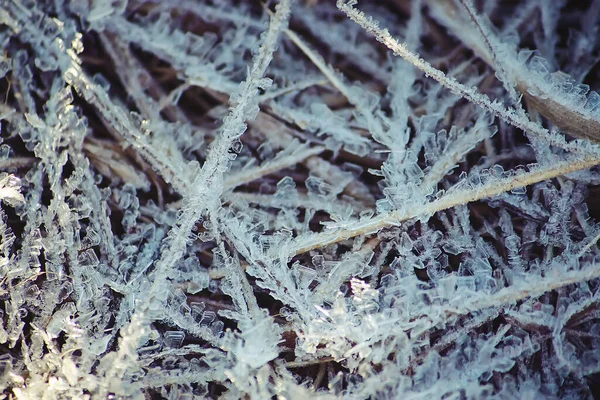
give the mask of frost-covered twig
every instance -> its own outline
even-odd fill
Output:
[[[496,69],[504,65],[504,73],[512,77],[516,86],[519,90],[539,112],[566,132],[577,137],[587,138],[599,142],[600,120],[597,113],[600,97],[597,93],[593,92],[586,98],[587,92],[573,87],[573,83],[567,84],[566,79],[557,76],[558,80],[555,85],[548,85],[548,75],[550,71],[546,61],[523,50],[519,57],[513,49],[504,44],[501,52],[495,51],[481,41],[474,39],[479,36],[471,26],[463,19],[452,0],[432,0],[428,2],[432,7],[433,15],[446,26],[481,58]],[[497,44],[501,41],[488,30],[484,35]],[[524,64],[526,62],[540,70],[536,71]],[[569,87],[573,88],[573,93],[569,93]]]
[[[269,162],[265,165],[249,169],[230,175],[225,181],[225,189],[231,189],[257,179],[261,177],[272,173],[279,170],[291,167],[312,156],[322,153],[325,148],[318,146],[313,148],[307,148],[301,151],[294,152],[294,153],[285,157],[281,157],[275,160]]]
[[[146,325],[152,321],[153,315],[148,315],[151,311],[156,312],[164,300],[160,294],[172,268],[186,248],[193,226],[204,212],[211,212],[216,200],[219,199],[223,185],[223,174],[228,167],[229,153],[233,143],[246,129],[246,120],[254,118],[256,111],[257,93],[266,83],[263,77],[273,55],[279,34],[287,23],[290,11],[290,0],[284,0],[279,4],[266,33],[260,50],[253,61],[253,65],[248,77],[236,94],[231,97],[232,108],[223,123],[220,133],[212,147],[207,159],[195,179],[188,198],[183,208],[184,212],[171,232],[168,247],[163,253],[157,264],[152,286],[146,297],[145,303],[137,307],[129,325],[124,331],[113,367],[106,375],[106,383],[115,378],[122,379],[128,365],[127,359],[133,356],[132,352],[139,345],[147,330]]]
[[[376,22],[361,12],[352,7],[351,3],[347,3],[343,0],[338,0],[338,8],[343,11],[354,21],[360,25],[396,54],[424,72],[428,76],[434,79],[457,95],[461,96],[523,131],[533,134],[556,146],[575,153],[582,153],[582,148],[569,143],[562,137],[552,133],[540,125],[529,120],[524,115],[520,115],[513,110],[506,108],[497,102],[493,102],[486,96],[473,87],[468,87],[460,83],[453,78],[447,76],[441,71],[433,67],[427,62],[411,51],[403,44],[395,40],[386,29],[379,28]]]
[[[498,195],[522,187],[592,167],[600,163],[600,159],[593,157],[581,158],[550,166],[541,166],[530,172],[511,175],[500,179],[490,179],[487,183],[477,184],[469,188],[453,190],[444,195],[440,198],[413,210],[403,211],[394,211],[374,217],[364,221],[353,222],[331,232],[326,232],[297,238],[290,245],[292,254],[299,254],[358,236],[373,234],[384,228],[394,226],[414,218],[429,216],[436,212]]]
[[[531,297],[538,297],[550,291],[567,286],[589,281],[600,278],[600,267],[595,264],[584,267],[580,270],[566,271],[561,270],[553,271],[544,277],[534,276],[529,277],[525,280],[503,289],[496,293],[467,303],[458,305],[446,311],[450,314],[466,314],[488,308],[501,306],[505,304],[513,304],[524,299]]]

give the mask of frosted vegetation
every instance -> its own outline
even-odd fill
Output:
[[[0,397],[10,399],[195,399],[395,399],[591,399],[600,389],[600,169],[599,21],[600,0],[388,0],[384,1],[284,0],[267,2],[234,0],[0,0],[0,124]]]

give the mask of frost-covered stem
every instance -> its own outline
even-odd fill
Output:
[[[562,99],[560,93],[551,93],[546,89],[538,76],[519,64],[518,60],[514,59],[500,60],[506,71],[514,80],[517,88],[542,115],[559,127],[575,137],[594,139],[597,143],[600,139],[600,122],[597,115],[593,112],[584,108],[578,108]],[[481,41],[474,39],[479,36],[469,24],[462,18],[458,17],[459,13],[455,6],[453,0],[428,0],[432,14],[436,19],[450,30],[461,42],[472,50],[479,57],[491,66],[496,68],[494,57],[487,46],[482,46]],[[531,14],[538,5],[534,2],[528,2],[531,6],[519,12],[523,15]],[[488,29],[487,35],[489,39],[495,43],[500,43],[499,39]],[[506,32],[514,31],[514,26],[509,25],[504,28]]]
[[[552,291],[567,286],[600,278],[600,265],[594,264],[594,265],[585,267],[584,269],[566,272],[562,271],[550,272],[543,277],[536,276],[518,284],[503,289],[492,295],[480,298],[482,299],[466,302],[462,302],[462,306],[447,310],[448,314],[460,314],[462,315],[485,309],[513,303],[531,297],[538,297],[547,292]]]
[[[323,86],[327,85],[327,80],[319,77],[309,78],[293,83],[288,86],[273,90],[260,96],[260,103],[275,99],[286,94],[296,92],[300,92],[310,87],[315,86]]]
[[[169,234],[170,241],[167,250],[163,252],[157,264],[152,286],[144,301],[140,302],[133,315],[131,324],[124,330],[114,363],[115,368],[108,370],[105,379],[109,383],[115,378],[123,379],[128,364],[126,361],[140,344],[152,316],[148,314],[153,308],[157,309],[164,300],[159,293],[163,290],[172,268],[181,258],[186,248],[193,227],[204,212],[216,209],[223,187],[223,175],[229,161],[229,152],[232,145],[246,129],[246,120],[250,117],[254,118],[259,89],[264,83],[263,77],[274,53],[280,32],[287,24],[290,13],[291,0],[283,0],[278,6],[265,35],[261,46],[253,61],[253,66],[247,79],[240,85],[239,92],[232,96],[232,106],[202,168],[191,187],[191,192],[184,204],[182,214]]]
[[[309,198],[305,193],[298,193],[297,198],[286,200],[288,205],[297,208],[301,208],[310,209],[327,213],[332,210],[332,203],[326,201],[313,198]],[[272,202],[273,200],[271,195],[243,192],[235,192],[235,196],[240,198],[247,202],[257,204],[266,207],[273,207]],[[360,203],[355,202],[350,202],[345,199],[336,199],[334,206],[338,207],[358,206]]]
[[[467,87],[451,77],[446,76],[443,72],[435,68],[417,54],[409,50],[404,43],[400,43],[385,29],[379,28],[377,22],[360,11],[352,7],[353,2],[347,3],[342,0],[338,0],[337,4],[339,9],[346,13],[348,17],[357,23],[397,55],[401,57],[422,71],[428,76],[434,79],[453,93],[462,97],[490,112],[511,125],[533,135],[542,138],[553,145],[575,153],[582,153],[581,147],[566,142],[564,138],[553,134],[539,124],[529,120],[523,115],[516,113],[514,109],[508,109],[498,102],[493,102],[485,95],[481,93],[474,87]]]
[[[504,66],[503,61],[498,59],[496,47],[496,43],[494,42],[495,38],[490,33],[490,31],[479,16],[471,0],[459,0],[459,1],[465,9],[475,27],[479,33],[489,52],[492,58],[494,67],[498,72],[498,76],[509,95],[518,113],[524,115],[524,111],[519,101],[518,95],[515,89],[515,82],[512,82]]]
[[[325,150],[325,148],[321,146],[316,146],[318,147],[309,148],[279,159],[277,159],[264,165],[250,169],[246,169],[229,176],[225,181],[225,189],[232,189],[250,182],[277,171],[293,166],[306,159],[319,154]]]
[[[600,238],[600,233],[594,237],[581,249],[577,255],[577,258],[580,258],[596,244]]]
[[[383,228],[395,226],[410,219],[433,214],[440,211],[464,204],[495,196],[508,191],[581,170],[589,168],[600,163],[600,159],[595,157],[588,157],[578,160],[564,161],[548,167],[538,169],[528,173],[508,177],[478,185],[471,189],[450,192],[438,200],[423,205],[418,209],[406,211],[394,211],[377,216],[368,220],[355,222],[333,232],[325,232],[295,239],[290,245],[290,254],[300,254],[354,237],[376,233]]]
[[[32,157],[14,157],[4,160],[0,160],[0,170],[6,170],[20,168],[28,168],[32,166],[36,163],[36,159]]]
[[[360,100],[355,97],[346,86],[344,82],[337,76],[337,74],[330,65],[328,65],[324,59],[298,36],[295,32],[288,29],[284,31],[286,35],[310,60],[325,76],[329,81],[352,105],[357,106],[360,104]]]
[[[285,29],[289,17],[291,0],[283,0],[278,6],[270,24],[258,53],[253,62],[253,66],[247,79],[241,84],[238,92],[231,96],[233,107],[223,121],[223,125],[196,180],[196,184],[210,181],[215,173],[222,176],[222,169],[227,167],[225,160],[228,160],[228,155],[233,142],[241,136],[247,127],[246,120],[255,118],[258,111],[257,101],[259,89],[264,89],[264,85],[270,84],[263,77],[267,67],[271,60],[281,30]]]
[[[115,16],[104,21],[105,25],[97,30],[108,31],[113,35],[118,37],[121,42],[134,43],[145,51],[151,52],[164,59],[169,61],[173,68],[186,74],[189,66],[187,62],[183,62],[180,51],[178,51],[176,46],[165,46],[161,44],[162,40],[158,40],[154,31],[150,33],[145,29],[138,25],[121,16]],[[194,68],[198,70],[191,76],[185,76],[186,83],[196,86],[206,88],[221,93],[229,95],[236,92],[236,82],[231,81],[229,78],[215,71],[203,58],[187,55],[187,57],[193,59]]]
[[[127,43],[123,43],[120,38],[105,32],[99,32],[98,36],[105,50],[110,56],[115,65],[115,69],[120,79],[129,92],[129,96],[135,101],[137,107],[146,119],[157,119],[158,112],[164,110],[165,114],[173,121],[189,122],[187,116],[177,107],[167,107],[167,104],[163,105],[158,103],[156,99],[168,98],[161,87],[151,78],[151,74],[143,75],[149,78],[148,86],[147,90],[143,87],[140,81],[140,71],[145,71],[145,67],[130,51]],[[146,90],[152,97],[148,96],[145,92]]]

